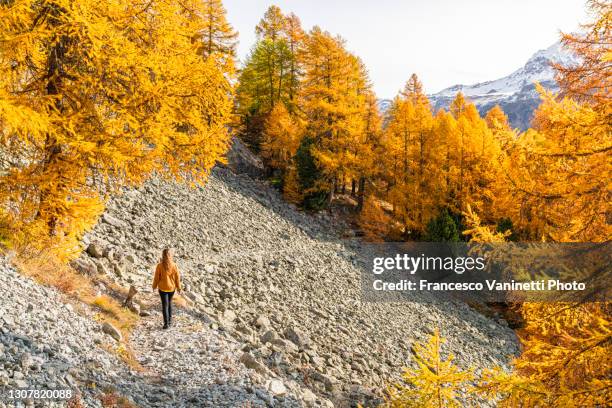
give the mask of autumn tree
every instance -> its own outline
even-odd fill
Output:
[[[273,109],[266,119],[261,146],[261,154],[263,158],[270,167],[283,171],[291,164],[293,157],[297,151],[301,138],[301,125],[296,118],[292,117],[287,110],[284,104],[277,104]]]
[[[357,210],[361,211],[368,195],[375,193],[373,188],[375,180],[384,172],[382,167],[383,163],[379,158],[382,146],[382,118],[378,106],[376,95],[371,91],[366,93],[365,105],[363,113],[363,128],[361,137],[354,146],[354,149],[357,160],[351,181],[351,194],[357,197]]]
[[[413,74],[400,94],[393,102],[386,128],[385,150],[390,160],[387,170],[393,174],[388,197],[394,206],[396,217],[401,220],[406,232],[422,232],[427,221],[435,215],[442,202],[441,176],[440,161],[442,152],[437,133],[434,130],[434,120],[428,98],[424,95],[422,86],[416,75]]]
[[[610,313],[610,302],[591,302],[584,298],[584,302],[526,302],[517,306],[525,326],[518,332],[523,346],[522,354],[513,361],[513,370],[508,372],[499,368],[485,370],[475,391],[496,402],[499,407],[514,407],[518,406],[533,407],[549,406],[562,407],[595,407],[608,405],[611,382],[612,365],[604,356],[609,355],[612,331],[609,319]],[[500,243],[508,239],[510,232],[501,233],[482,223],[479,216],[468,207],[464,217],[469,228],[463,233],[471,236],[473,242]],[[512,257],[530,259],[528,246],[521,255],[521,247],[502,247],[496,249],[514,251]]]
[[[485,122],[499,143],[502,149],[506,149],[510,144],[514,142],[517,136],[515,131],[512,130],[508,118],[499,105],[496,105],[488,111],[485,117]]]
[[[610,182],[612,174],[610,132],[612,125],[610,114],[612,107],[610,92],[610,55],[612,7],[608,2],[591,1],[591,7],[597,15],[596,21],[585,26],[587,32],[583,35],[563,35],[563,41],[569,49],[577,53],[581,60],[580,64],[567,67],[557,66],[562,95],[558,96],[539,88],[543,102],[534,115],[533,129],[521,136],[513,151],[507,169],[515,198],[524,204],[521,209],[511,207],[511,218],[519,225],[532,231],[533,238],[557,241],[599,241],[609,239],[612,233],[609,221],[610,207]]]
[[[237,106],[242,122],[242,137],[254,150],[259,151],[266,117],[271,113],[276,104],[282,103],[292,115],[296,112],[296,97],[300,83],[301,67],[300,58],[304,34],[299,19],[294,15],[285,16],[277,6],[271,6],[257,26],[256,32],[258,40],[246,60],[240,75],[237,91]]]
[[[347,51],[341,38],[333,36],[317,27],[309,33],[305,46],[304,73],[300,99],[302,111],[307,122],[306,135],[314,141],[311,151],[322,176],[317,182],[317,188],[331,200],[335,192],[352,179],[358,179],[359,161],[367,139],[366,129],[367,94],[369,90],[369,82],[365,68],[360,59]]]
[[[299,183],[299,178],[296,165],[292,163],[286,169],[284,173],[283,180],[283,195],[284,199],[290,203],[297,204],[302,204],[304,200],[304,195],[302,191],[301,187]]]
[[[317,210],[325,207],[328,202],[328,191],[324,190],[319,187],[319,180],[323,177],[320,169],[315,160],[313,153],[315,139],[306,134],[302,139],[294,158],[295,167],[297,178],[292,179],[298,183],[291,183],[288,188],[296,192],[293,196],[301,196],[304,208],[310,210]]]
[[[268,38],[273,41],[279,40],[285,28],[286,19],[282,11],[278,6],[272,5],[266,11],[263,17],[257,25],[255,29],[257,36],[261,39]]]
[[[610,90],[612,86],[612,79],[610,63],[610,44],[612,12],[612,7],[608,1],[602,0],[589,0],[588,4],[591,11],[596,17],[594,21],[582,26],[584,34],[562,34],[561,42],[566,48],[577,56],[580,63],[568,66],[557,63],[553,65],[557,72],[556,79],[562,90],[562,95],[571,97],[575,101],[587,103],[601,114],[605,113],[605,107],[609,108],[610,100]]]
[[[289,105],[288,103],[289,108],[294,108],[296,105],[296,98],[299,92],[300,80],[302,73],[301,62],[300,58],[303,54],[303,47],[306,35],[301,25],[300,18],[293,13],[290,13],[285,20],[284,32],[286,36],[286,39],[291,57],[289,67]]]
[[[448,206],[454,213],[460,213],[465,210],[465,204],[471,204],[479,211],[486,214],[492,214],[493,208],[493,187],[501,175],[500,161],[502,160],[501,144],[487,124],[480,116],[478,111],[474,105],[467,100],[459,93],[451,105],[450,110],[456,122],[453,127],[456,134],[451,138],[452,144],[449,150],[454,150],[454,156],[451,152],[451,161],[450,165],[456,168],[451,171],[454,175],[454,180],[449,178],[448,193],[449,191]]]
[[[422,237],[430,221],[450,215],[457,218],[468,202],[493,217],[498,215],[493,211],[495,186],[501,176],[501,163],[505,157],[500,145],[503,137],[511,139],[513,134],[501,109],[494,109],[487,120],[481,118],[475,106],[459,93],[452,102],[448,112],[442,111],[432,115],[429,101],[417,76],[413,74],[401,92],[393,101],[387,113],[381,153],[384,163],[380,178],[387,186],[383,198],[392,204],[396,218],[403,226],[403,236]]]
[[[31,243],[48,244],[70,251],[75,250],[78,236],[93,223],[103,208],[103,192],[109,193],[122,186],[140,183],[153,172],[179,180],[198,182],[205,180],[211,168],[228,148],[227,126],[231,111],[231,86],[214,53],[205,59],[201,52],[202,42],[196,41],[206,29],[205,10],[202,2],[193,0],[179,2],[159,0],[121,3],[87,0],[76,2],[65,0],[46,1],[17,0],[0,3],[0,149],[13,158],[11,167],[0,176],[0,224],[14,241],[21,239]]]
[[[226,11],[221,0],[204,0],[202,18],[204,27],[201,33],[202,39],[202,47],[205,58],[214,53],[221,57],[220,60],[233,65],[236,54],[236,47],[238,34],[227,21],[226,16]]]
[[[363,207],[359,214],[357,222],[365,240],[371,242],[383,242],[385,238],[389,235],[393,221],[391,216],[383,207],[383,203],[379,198],[372,194],[368,194],[364,201]]]
[[[515,204],[507,207],[515,224],[521,225],[531,239],[552,242],[609,242],[611,236],[609,220],[610,208],[610,185],[612,165],[610,161],[610,112],[609,61],[611,37],[612,5],[608,2],[590,1],[596,20],[587,26],[585,35],[563,35],[563,42],[581,57],[579,64],[567,67],[557,66],[561,96],[539,89],[543,101],[535,114],[533,128],[520,136],[510,151],[505,170]],[[481,385],[484,392],[497,398],[502,397],[501,406],[526,406],[593,407],[610,405],[612,366],[608,358],[612,341],[609,302],[593,302],[594,293],[589,292],[589,296],[575,302],[525,303],[518,308],[526,324],[520,332],[524,352],[514,362],[514,371],[508,374],[495,369],[487,375]],[[609,261],[605,259],[601,267],[608,268]]]
[[[445,341],[440,335],[439,330],[436,329],[426,344],[415,343],[413,347],[413,353],[417,368],[415,369],[405,368],[402,377],[403,383],[394,384],[388,387],[386,401],[380,408],[408,408],[412,407],[431,408],[445,408],[466,406],[459,399],[459,390],[466,387],[474,377],[472,370],[463,370],[454,364],[454,357],[450,352],[443,358],[442,345]]]

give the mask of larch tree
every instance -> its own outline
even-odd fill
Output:
[[[601,0],[589,0],[588,4],[591,11],[596,17],[593,22],[582,26],[585,35],[563,34],[561,40],[562,44],[577,56],[580,63],[568,66],[557,63],[553,65],[557,72],[556,79],[562,90],[562,95],[571,97],[575,101],[586,102],[595,109],[599,108],[604,109],[609,106],[612,83],[612,73],[610,47],[612,8],[609,1]]]
[[[374,180],[379,177],[383,170],[381,166],[382,162],[377,155],[381,152],[382,122],[382,118],[378,106],[376,95],[372,92],[366,93],[365,106],[363,114],[363,130],[361,136],[354,145],[355,153],[357,157],[355,169],[356,177],[351,180],[351,193],[353,196],[357,195],[357,207],[358,211],[362,210],[366,199],[369,194],[373,193],[372,189]]]
[[[204,0],[203,11],[204,13],[202,17],[204,24],[204,28],[202,32],[202,45],[204,56],[207,57],[214,53],[222,57],[222,60],[233,65],[236,57],[236,47],[238,34],[227,21],[226,12],[221,0]]]
[[[612,5],[606,2],[592,1],[591,6],[597,17],[594,23],[585,26],[587,33],[578,36],[563,35],[563,43],[580,56],[581,64],[567,67],[557,66],[561,95],[557,96],[540,89],[542,103],[534,115],[533,129],[522,135],[512,154],[513,166],[507,166],[516,198],[529,203],[530,213],[515,213],[514,217],[517,221],[535,232],[535,238],[557,241],[585,241],[609,239],[612,233],[609,221],[611,192],[612,164],[610,153],[612,149],[611,137],[612,120],[610,114],[612,110],[610,80],[611,72],[610,61],[612,37],[610,25],[612,20]]]
[[[457,121],[451,113],[443,110],[439,110],[435,117],[434,124],[434,130],[439,140],[441,149],[440,166],[442,177],[440,181],[440,186],[444,193],[443,206],[448,207],[452,199],[455,192],[455,185],[458,178],[458,167],[454,164],[458,162],[458,152],[456,148],[459,144],[459,133],[457,129]]]
[[[286,36],[288,46],[291,56],[289,71],[289,99],[288,108],[295,110],[296,104],[296,98],[299,92],[300,81],[302,72],[300,58],[302,54],[302,50],[306,34],[302,28],[300,19],[295,14],[291,13],[286,17],[285,22],[284,32]]]
[[[255,28],[255,32],[260,39],[268,38],[273,41],[275,41],[281,37],[285,28],[286,18],[278,6],[272,5],[266,11],[263,17]]]
[[[277,104],[268,116],[265,123],[261,145],[261,154],[267,165],[274,169],[278,169],[284,172],[291,163],[293,157],[297,151],[301,138],[302,129],[298,120],[290,115],[284,104]]]
[[[103,208],[104,194],[122,186],[140,183],[154,172],[179,180],[198,182],[206,181],[210,168],[225,154],[229,141],[227,127],[232,107],[232,88],[216,57],[202,58],[200,37],[206,26],[202,2],[194,0],[174,1],[154,0],[146,2],[55,1],[16,0],[0,3],[0,148],[12,158],[11,165],[0,177],[0,226],[13,242],[22,241],[54,246],[64,254],[73,253],[81,233],[93,223]]]
[[[563,35],[563,42],[581,57],[579,64],[567,67],[557,66],[561,95],[556,95],[539,88],[543,100],[535,115],[533,129],[520,136],[510,151],[509,162],[506,167],[511,192],[516,201],[512,214],[514,222],[530,232],[529,238],[539,241],[609,243],[611,236],[610,213],[612,169],[611,118],[610,72],[612,5],[608,2],[590,1],[596,21],[586,26],[586,33],[579,35]],[[612,387],[612,364],[608,358],[612,344],[612,326],[610,322],[610,302],[593,302],[595,293],[591,292],[580,301],[539,303],[531,302],[522,304],[519,310],[526,323],[520,333],[524,350],[514,363],[515,368],[511,374],[495,371],[486,377],[482,385],[484,392],[504,398],[499,405],[510,407],[516,406],[597,407],[609,406]],[[604,271],[609,268],[609,259],[600,264]]]
[[[387,389],[387,395],[381,408],[407,408],[411,407],[432,408],[449,408],[466,406],[459,399],[460,389],[466,389],[474,377],[473,369],[463,370],[454,363],[454,357],[452,352],[443,357],[442,345],[446,340],[440,336],[440,331],[436,329],[426,344],[415,343],[412,347],[417,369],[405,368],[402,377],[402,383],[392,384]]]
[[[516,132],[511,127],[507,116],[499,105],[496,105],[489,110],[485,116],[485,121],[489,129],[491,130],[503,149],[507,147],[516,140],[517,136]]]
[[[493,186],[500,176],[501,144],[486,123],[480,116],[475,106],[469,102],[459,93],[451,104],[450,111],[456,121],[454,128],[457,133],[449,141],[456,144],[449,149],[455,149],[454,160],[451,165],[457,168],[452,172],[455,176],[454,180],[450,179],[449,189],[450,193],[448,206],[454,213],[460,213],[465,210],[467,204],[471,204],[480,212],[490,215],[493,204]]]
[[[299,92],[301,67],[299,58],[301,52],[304,35],[299,20],[295,15],[285,16],[277,6],[271,6],[257,26],[256,31],[258,40],[246,60],[239,77],[239,84],[237,90],[237,109],[242,121],[241,137],[255,150],[259,152],[264,123],[276,104],[281,103],[285,105],[288,111],[292,114],[296,112],[296,96]]]
[[[612,122],[610,114],[612,107],[610,89],[610,57],[612,5],[594,1],[590,3],[599,18],[593,23],[585,27],[590,30],[582,36],[563,35],[565,45],[579,54],[582,62],[577,66],[558,67],[558,78],[562,92],[558,96],[539,88],[542,99],[542,103],[534,115],[533,128],[521,136],[512,153],[513,166],[508,166],[508,171],[516,198],[528,203],[528,212],[515,212],[512,217],[519,223],[533,231],[534,238],[555,241],[597,241],[609,239],[612,233],[609,221],[611,193],[612,163],[610,154],[612,150],[611,135]]]
[[[366,94],[369,88],[367,73],[361,61],[355,56],[346,51],[343,40],[315,27],[308,36],[305,47],[308,57],[304,59],[304,75],[301,93],[301,107],[307,122],[306,135],[314,141],[311,152],[323,176],[318,180],[316,188],[321,192],[325,192],[330,201],[335,191],[341,188],[343,184],[358,176],[356,172],[360,139],[363,135],[366,106]]]
[[[439,164],[441,157],[441,145],[437,140],[439,135],[434,132],[434,121],[429,102],[423,92],[422,85],[414,73],[399,96],[395,99],[387,125],[386,149],[392,162],[388,164],[388,171],[393,171],[393,184],[389,190],[389,199],[393,203],[396,216],[404,226],[405,232],[418,233],[422,232],[425,224],[433,217],[439,208],[442,198],[441,179],[442,173]]]

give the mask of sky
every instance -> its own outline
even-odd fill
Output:
[[[367,66],[375,90],[379,98],[393,98],[414,71],[421,79],[427,93],[434,93],[454,84],[469,84],[500,78],[523,66],[532,54],[553,44],[559,37],[559,31],[576,31],[588,18],[584,0],[275,0],[223,0],[230,22],[239,33],[238,55],[243,61],[255,41],[254,28],[270,5],[277,5],[286,13],[293,12],[300,17],[303,27],[308,30],[316,25],[332,33],[341,35],[347,42],[347,48],[361,58]]]

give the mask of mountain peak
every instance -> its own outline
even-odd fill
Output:
[[[529,126],[533,112],[539,104],[539,96],[535,90],[536,81],[548,89],[556,90],[557,86],[554,78],[555,72],[550,63],[558,63],[564,65],[571,65],[577,62],[577,58],[569,51],[563,47],[561,43],[557,42],[549,47],[538,51],[531,56],[523,66],[507,76],[498,79],[470,85],[455,85],[429,96],[432,104],[436,110],[442,108],[446,109],[457,93],[461,92],[477,106],[481,113],[485,113],[496,104],[499,104],[509,117],[510,121],[513,126],[523,130]]]

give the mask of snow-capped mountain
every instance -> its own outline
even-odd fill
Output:
[[[512,126],[523,130],[529,127],[533,112],[540,102],[534,83],[538,82],[546,88],[556,90],[557,88],[554,78],[555,72],[549,63],[553,62],[565,65],[574,65],[578,59],[557,42],[548,48],[537,52],[530,58],[524,66],[507,76],[496,80],[470,85],[456,85],[429,96],[434,109],[447,108],[457,93],[461,92],[478,107],[479,111],[484,114],[497,103],[509,117]]]
[[[392,103],[392,100],[388,99],[379,99],[378,102],[377,101],[379,111],[384,114],[388,110]]]

